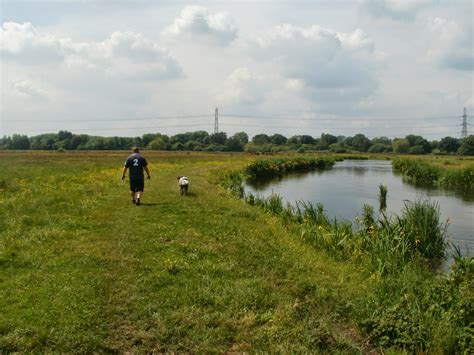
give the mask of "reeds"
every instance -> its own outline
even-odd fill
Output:
[[[331,167],[335,164],[334,159],[326,157],[320,158],[294,157],[294,158],[261,159],[251,163],[245,168],[243,172],[247,178],[254,179],[268,177],[280,176],[290,172],[301,171],[309,171]]]
[[[351,260],[361,260],[366,267],[381,274],[398,272],[399,268],[417,258],[432,260],[438,260],[444,257],[446,246],[445,238],[447,225],[440,222],[438,205],[429,201],[406,202],[401,215],[389,218],[383,213],[378,221],[375,217],[373,207],[369,205],[364,205],[362,215],[358,220],[363,228],[355,229],[350,222],[331,221],[326,214],[322,204],[313,205],[309,202],[297,202],[295,207],[289,205],[285,206],[280,196],[273,193],[268,197],[256,196],[249,194],[245,197],[248,203],[261,207],[264,211],[273,215],[281,216],[286,223],[291,222],[301,224],[304,238],[318,248],[322,249],[338,259]]]
[[[381,211],[385,211],[387,207],[387,197],[388,189],[386,185],[380,184],[379,187],[379,210]]]
[[[421,160],[413,159],[399,158],[392,161],[393,168],[401,172],[406,177],[416,184],[421,185],[436,186],[454,189],[461,189],[467,191],[474,190],[474,166],[469,166],[457,169],[453,169],[435,166]]]

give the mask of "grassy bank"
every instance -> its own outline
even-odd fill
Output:
[[[316,209],[307,215],[290,213],[278,202],[261,202],[262,209],[232,197],[216,183],[237,189],[244,168],[255,161],[258,157],[238,154],[146,153],[153,178],[147,182],[142,207],[130,204],[127,184],[119,180],[121,167],[125,158],[123,152],[85,152],[63,153],[0,153],[0,352],[246,352],[359,352],[409,349],[459,352],[472,346],[472,334],[466,321],[472,318],[472,264],[462,260],[455,272],[439,277],[428,271],[416,248],[400,261],[397,274],[385,259],[383,270],[367,250],[376,250],[375,241],[384,228],[396,228],[395,221],[384,227],[376,221],[369,222],[370,213],[366,214],[366,223],[360,231],[353,231],[344,226],[335,226]],[[179,175],[190,176],[190,196],[180,197],[176,180]]]
[[[473,349],[473,317],[474,258],[458,258],[452,272],[446,275],[440,275],[432,271],[432,263],[443,258],[446,245],[446,225],[439,220],[439,208],[434,204],[423,201],[407,202],[401,216],[389,218],[383,214],[379,220],[375,219],[372,206],[364,206],[364,212],[359,219],[359,225],[330,221],[321,205],[316,206],[303,202],[295,206],[283,205],[282,200],[277,194],[266,198],[245,194],[246,203],[259,207],[268,214],[279,217],[286,228],[299,230],[303,240],[318,250],[322,250],[336,260],[348,261],[362,268],[373,282],[373,293],[365,300],[354,300],[353,314],[364,334],[374,345],[416,351],[430,350],[451,353],[466,352]],[[234,174],[229,174],[229,183],[241,184]],[[291,165],[291,159],[286,161],[284,165]],[[253,162],[249,167],[262,165]],[[230,190],[238,192],[238,187]]]
[[[146,185],[143,205],[138,207],[130,203],[127,185],[119,181],[120,171],[124,158],[123,153],[37,153],[2,154],[0,158],[1,181],[0,207],[0,346],[1,352],[160,352],[171,351],[196,352],[259,351],[285,352],[332,351],[357,352],[368,347],[358,330],[351,313],[353,300],[364,298],[373,285],[349,263],[335,261],[303,242],[298,233],[287,231],[278,219],[231,197],[209,181],[217,170],[243,167],[255,157],[224,154],[146,154],[153,177]],[[178,175],[188,175],[191,181],[190,196],[179,197],[176,179]]]
[[[472,161],[450,160],[445,160],[441,163],[436,160],[400,158],[397,158],[392,161],[393,168],[401,172],[407,178],[416,184],[441,187],[450,189],[467,190],[474,190],[474,164]]]

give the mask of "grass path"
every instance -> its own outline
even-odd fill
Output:
[[[8,351],[125,351],[142,352],[171,350],[209,352],[244,351],[297,351],[320,350],[359,351],[363,346],[352,325],[352,306],[368,292],[369,284],[353,267],[333,261],[301,241],[296,231],[289,231],[275,219],[252,207],[232,198],[208,181],[213,169],[237,164],[237,159],[228,156],[178,157],[150,156],[153,178],[147,185],[142,207],[132,205],[127,194],[128,186],[118,183],[120,155],[92,156],[86,161],[76,155],[49,159],[50,170],[43,170],[44,165],[24,156],[16,157],[18,165],[5,178],[9,185],[1,198],[1,214],[0,295],[0,349]],[[175,177],[184,173],[191,178],[191,196],[180,197]],[[7,163],[2,157],[0,164],[2,171]],[[17,176],[27,174],[27,178],[21,182]]]

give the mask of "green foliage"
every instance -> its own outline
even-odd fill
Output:
[[[441,151],[445,153],[456,153],[458,150],[460,146],[459,140],[455,138],[447,136],[442,139],[441,139],[438,145],[438,146],[440,150]]]
[[[461,143],[461,144],[458,150],[458,154],[461,155],[474,155],[474,135],[470,135],[462,140]]]
[[[354,149],[361,152],[366,152],[370,148],[372,144],[371,142],[365,135],[361,134],[357,134],[352,138],[352,142],[351,144]]]
[[[390,145],[382,144],[379,143],[372,145],[368,150],[369,153],[384,153],[391,152],[392,150],[392,146]]]
[[[55,152],[4,153],[5,159],[0,159],[0,187],[7,186],[0,194],[0,353],[218,353],[239,352],[298,353],[335,352],[356,353],[366,348],[354,328],[351,304],[357,299],[365,297],[365,277],[349,264],[335,262],[300,240],[298,232],[285,229],[276,219],[229,196],[209,181],[231,169],[243,167],[252,157],[233,154],[198,154],[145,152],[153,178],[147,182],[142,206],[131,205],[127,185],[120,181],[120,166],[127,152],[66,152],[60,155]],[[184,173],[190,177],[192,185],[188,197],[179,196],[175,177]]]
[[[455,169],[444,168],[430,164],[430,163],[416,159],[407,159],[397,158],[392,161],[393,168],[399,171],[414,183],[423,185],[444,187],[453,189],[472,190],[474,189],[474,166],[467,166],[463,168]]]
[[[421,351],[455,354],[460,353],[470,353],[474,348],[474,335],[473,331],[474,321],[474,295],[472,291],[474,284],[474,260],[471,256],[457,259],[450,274],[434,277],[428,272],[412,265],[405,267],[397,274],[393,274],[381,279],[376,286],[375,292],[369,299],[361,316],[362,320],[360,324],[373,343],[384,348],[393,347],[415,353]]]
[[[312,158],[299,157],[295,158],[285,158],[265,159],[261,159],[249,164],[244,170],[244,174],[250,179],[255,179],[265,177],[280,176],[289,172],[302,171],[311,171],[311,170],[328,168],[334,166],[334,160],[330,158]]]
[[[379,187],[379,205],[380,205],[379,209],[382,211],[384,211],[386,209],[387,205],[387,197],[388,189],[386,185],[380,184]]]
[[[410,149],[410,144],[408,140],[406,139],[394,139],[393,142],[393,150],[395,153],[404,154],[408,153]]]
[[[410,246],[414,246],[416,251],[426,258],[433,259],[438,259],[444,257],[444,252],[446,245],[445,239],[447,224],[442,224],[439,219],[439,206],[435,203],[431,203],[427,201],[406,202],[403,212],[403,216],[399,219],[398,223],[403,227],[404,237]]]
[[[256,144],[257,145],[261,145],[265,144],[270,143],[270,138],[268,135],[264,134],[256,134],[252,139],[252,143]]]

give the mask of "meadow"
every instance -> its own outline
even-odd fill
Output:
[[[299,211],[289,210],[275,197],[273,201],[243,200],[239,186],[243,175],[260,171],[281,173],[280,164],[252,163],[262,157],[237,153],[175,153],[145,152],[153,178],[147,182],[142,206],[131,205],[127,183],[120,181],[120,171],[127,152],[0,152],[0,352],[162,352],[169,351],[192,352],[374,352],[432,351],[453,353],[472,351],[473,259],[460,259],[453,272],[440,275],[425,264],[432,255],[420,255],[421,229],[442,233],[429,205],[408,210],[400,222],[380,223],[366,210],[363,231],[332,225],[317,206],[303,206]],[[189,196],[179,197],[176,176],[190,176],[191,187]],[[333,157],[324,155],[322,159],[300,162],[311,169],[329,166]],[[431,222],[421,227],[416,224],[416,213],[431,216]],[[390,238],[402,232],[410,234],[406,241]],[[298,164],[287,164],[288,169],[298,169]]]

